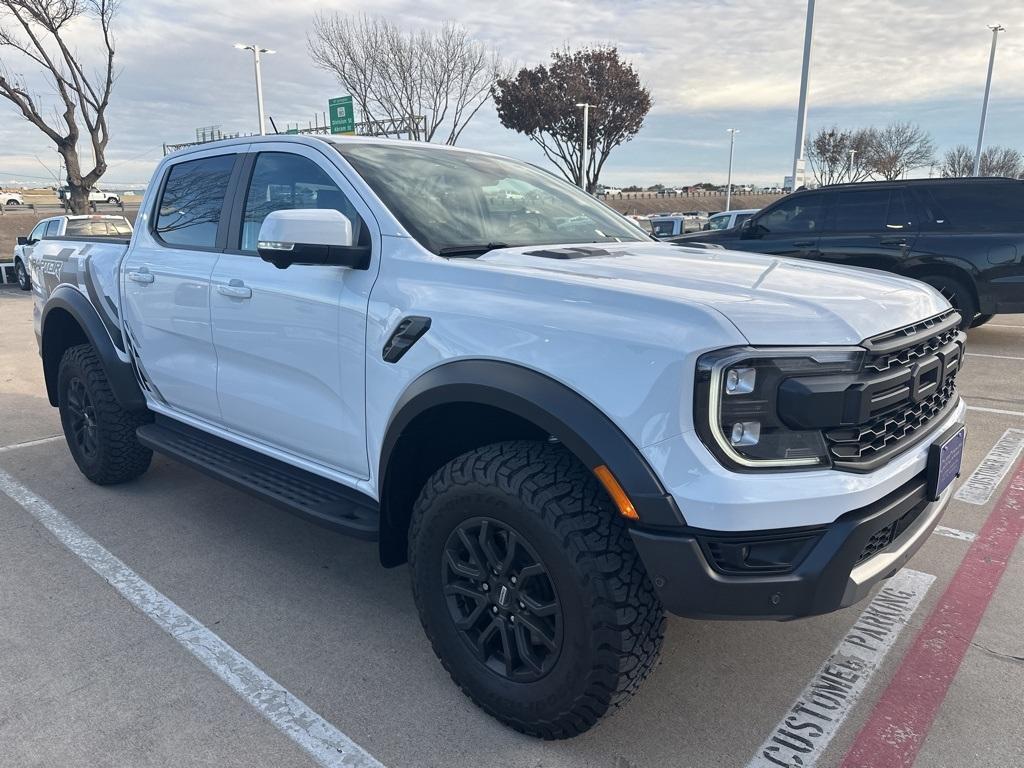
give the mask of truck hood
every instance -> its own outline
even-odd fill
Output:
[[[944,311],[950,306],[938,292],[923,283],[879,271],[835,266],[812,261],[774,257],[722,249],[689,248],[665,243],[645,242],[507,248],[492,250],[476,260],[481,267],[517,271],[542,272],[551,278],[577,284],[598,284],[602,287],[713,308],[727,318],[753,345],[854,344],[883,332],[904,326]]]

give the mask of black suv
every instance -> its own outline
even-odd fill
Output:
[[[1024,181],[1005,178],[971,178],[963,179],[931,179],[843,184],[796,192],[768,206],[740,226],[715,232],[703,232],[671,239],[678,245],[718,244],[723,247],[883,270],[922,280],[940,290],[964,318],[964,327],[981,325],[997,313],[1024,313]]]

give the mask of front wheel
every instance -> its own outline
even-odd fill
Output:
[[[410,530],[409,556],[414,594],[421,621],[438,657],[456,683],[482,709],[520,732],[549,739],[566,738],[583,732],[631,697],[656,663],[664,630],[664,612],[621,518],[593,475],[562,447],[543,443],[521,441],[500,443],[473,450],[447,463],[428,481],[414,507]]]
[[[919,279],[933,287],[941,293],[961,316],[960,328],[965,331],[971,327],[978,312],[978,304],[973,292],[969,286],[957,279],[945,276],[927,276]]]
[[[15,263],[15,275],[19,286],[23,291],[27,291],[31,289],[31,281],[28,273],[23,261],[19,258]]]
[[[139,443],[136,437],[136,429],[148,420],[148,415],[125,411],[116,400],[98,356],[90,344],[67,348],[61,360],[58,374],[59,412],[68,447],[81,472],[90,480],[100,485],[115,484],[136,478],[148,469],[153,452]]]
[[[106,202],[109,204],[114,204],[118,203],[118,199],[113,197],[109,197]]]

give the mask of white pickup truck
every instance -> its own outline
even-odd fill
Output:
[[[141,476],[156,450],[326,526],[377,542],[383,566],[408,563],[416,605],[434,649],[456,683],[486,711],[522,732],[552,739],[579,734],[629,697],[656,664],[666,611],[696,618],[788,619],[828,612],[856,602],[907,561],[937,524],[959,469],[965,408],[955,386],[965,338],[947,301],[927,285],[883,273],[721,250],[700,250],[659,243],[590,196],[534,166],[480,152],[400,141],[275,136],[217,142],[167,156],[155,170],[130,241],[43,239],[32,256],[36,323],[49,401],[59,408],[71,455],[87,478],[104,485]]]

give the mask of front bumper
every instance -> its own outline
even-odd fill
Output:
[[[727,572],[711,553],[708,541],[721,541],[720,532],[692,529],[671,533],[631,529],[631,536],[666,609],[674,614],[695,618],[784,620],[825,613],[854,604],[864,598],[876,583],[895,574],[913,555],[936,526],[953,490],[949,487],[936,502],[927,501],[925,475],[921,474],[873,504],[844,514],[833,523],[822,526],[728,534],[729,541],[763,541],[767,538],[811,537],[813,541],[788,571],[740,573]],[[889,532],[893,539],[878,549],[879,538]]]

